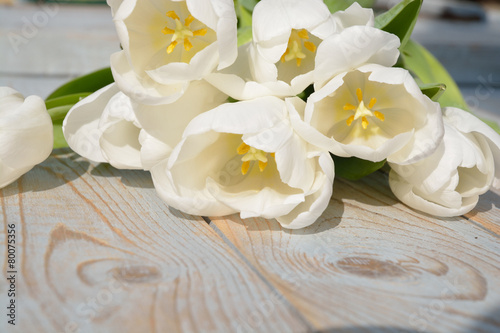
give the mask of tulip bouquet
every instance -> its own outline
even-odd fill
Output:
[[[476,205],[479,195],[500,184],[500,136],[493,128],[466,111],[467,107],[454,82],[436,60],[421,46],[409,39],[423,0],[404,0],[376,18],[373,12],[351,0],[108,0],[121,44],[122,50],[110,56],[110,68],[80,78],[56,90],[47,101],[49,112],[56,115],[54,123],[56,144],[64,139],[75,152],[95,162],[106,162],[117,168],[149,170],[159,196],[172,207],[193,215],[216,216],[239,213],[242,218],[259,217],[276,219],[284,228],[301,228],[316,222],[329,203],[335,176],[358,180],[388,164],[390,188],[401,201],[416,209],[433,215],[446,217],[464,214]]]

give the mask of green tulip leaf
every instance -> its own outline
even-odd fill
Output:
[[[59,106],[49,109],[48,108],[48,112],[51,117],[53,123],[62,123],[64,119],[69,111],[74,105],[75,104],[68,104],[70,105],[65,105]]]
[[[415,77],[424,84],[431,84],[437,82],[443,83],[446,87],[446,91],[444,91],[439,99],[439,102],[443,108],[449,106],[460,108],[468,111],[469,109],[456,83],[447,71],[433,55],[422,46],[413,40],[409,40],[401,52],[404,67],[414,74]]]
[[[58,106],[48,109],[48,112],[52,120],[53,125],[54,145],[54,149],[68,147],[68,145],[64,137],[62,130],[62,124],[64,119],[71,108],[75,104],[73,104]]]
[[[238,0],[237,2],[248,11],[251,13],[256,5],[259,1],[260,0]]]
[[[88,92],[83,92],[85,93],[79,93],[58,97],[51,99],[46,100],[45,102],[47,109],[51,109],[57,107],[67,105],[73,105],[80,101],[82,99],[90,95],[92,93]]]
[[[375,27],[398,36],[401,41],[401,47],[404,47],[409,39],[412,33],[418,17],[423,0],[403,0],[388,11],[376,17],[375,22]]]
[[[335,175],[349,180],[358,180],[380,169],[385,165],[386,161],[374,162],[369,161],[353,157],[348,158],[340,157],[332,155],[334,161],[335,169]]]
[[[250,26],[245,26],[247,27],[239,28],[238,31],[238,46],[244,45],[245,44],[251,42],[253,37],[252,32],[252,27]]]
[[[80,93],[94,92],[114,82],[114,80],[110,68],[105,68],[77,78],[63,85],[50,94],[47,100],[49,100],[68,95],[72,95]]]
[[[446,90],[446,85],[444,84],[436,83],[433,83],[429,84],[419,84],[419,87],[423,94],[424,94],[434,101],[438,101],[438,100]]]
[[[57,124],[53,124],[54,144],[53,149],[63,148],[68,147],[68,145],[64,137],[62,129],[62,123],[55,123]]]
[[[327,6],[332,14],[338,11],[342,11],[350,7],[353,3],[357,2],[363,7],[372,7],[375,1],[373,0],[324,0],[324,2]]]

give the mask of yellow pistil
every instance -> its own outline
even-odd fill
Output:
[[[191,23],[196,19],[191,15],[186,17],[183,24],[181,20],[175,11],[169,11],[165,15],[175,21],[175,29],[169,28],[168,26],[163,29],[162,32],[164,35],[172,34],[171,42],[167,48],[167,54],[171,54],[180,41],[182,42],[186,51],[190,51],[193,47],[192,43],[190,39],[196,36],[204,36],[207,32],[206,28],[199,29],[194,31],[190,28]]]
[[[267,166],[268,162],[268,158],[267,157],[268,153],[250,146],[243,142],[242,142],[237,149],[237,153],[240,155],[245,155],[241,158],[242,164],[241,169],[242,175],[246,175],[249,170],[251,165],[251,161],[258,161],[259,169],[262,173]],[[274,153],[269,154],[274,158]]]
[[[298,67],[300,67],[302,60],[308,56],[303,52],[303,48],[313,53],[316,51],[316,46],[313,42],[308,41],[309,37],[307,30],[303,29],[299,31],[293,28],[289,39],[287,48],[281,58],[281,62],[287,62],[291,60],[295,59]]]
[[[372,110],[377,102],[377,98],[371,98],[367,108],[365,105],[363,98],[363,92],[359,87],[356,91],[356,96],[358,100],[358,106],[353,105],[349,103],[346,103],[343,108],[346,111],[354,111],[354,115],[349,116],[346,120],[346,125],[351,126],[353,122],[360,118],[361,118],[361,124],[362,128],[366,130],[369,125],[369,117],[375,117],[383,122],[385,119],[385,115],[379,111],[374,111]]]

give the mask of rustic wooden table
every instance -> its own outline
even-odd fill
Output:
[[[241,220],[236,215],[223,218],[190,216],[169,208],[156,194],[148,172],[117,170],[107,165],[91,163],[67,149],[61,149],[16,182],[0,191],[0,218],[3,224],[0,234],[0,259],[3,275],[0,281],[0,332],[494,332],[500,332],[500,192],[489,192],[482,196],[475,210],[464,216],[448,219],[438,219],[413,211],[397,201],[389,190],[386,173],[380,172],[355,183],[336,178],[330,206],[317,223],[308,228],[294,231],[282,230],[276,221],[260,219]],[[119,48],[106,7],[50,7],[22,6],[0,9],[0,85],[11,85],[25,93],[45,94],[69,78],[107,65],[109,54]],[[9,229],[16,232],[15,273],[10,273],[6,240]],[[9,290],[15,287],[16,326],[9,325]],[[24,38],[15,52],[12,42],[12,32]],[[36,34],[27,35],[27,22],[38,23]]]

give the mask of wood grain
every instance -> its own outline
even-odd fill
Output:
[[[473,223],[480,225],[490,232],[495,234],[500,238],[500,191],[493,189],[480,197],[480,199],[477,205],[474,210],[464,216],[467,218]]]
[[[17,286],[17,332],[244,332],[248,318],[259,321],[262,330],[280,332],[301,332],[309,330],[308,324],[267,282],[262,280],[208,225],[202,218],[189,216],[170,209],[156,196],[148,173],[137,171],[121,171],[102,165],[94,166],[65,149],[0,192],[2,228],[0,236],[2,268],[6,272],[5,233],[8,224],[16,224],[18,277]],[[7,305],[7,281],[0,279],[0,305]],[[6,322],[2,311],[1,332],[16,332]],[[263,314],[270,305],[273,309],[273,320],[263,320]]]
[[[318,330],[370,331],[479,332],[498,332],[500,328],[500,245],[497,235],[466,218],[438,219],[415,212],[398,202],[389,190],[386,174],[378,173],[358,182],[336,179],[331,204],[318,222],[309,228],[291,231],[282,230],[277,222],[260,219],[240,220],[236,215],[225,218],[211,217],[213,226],[218,228],[268,280],[290,300]],[[490,210],[480,213],[498,219],[500,212],[496,205],[490,202]],[[487,197],[483,199],[482,207],[488,207]],[[473,219],[480,220],[480,214],[476,213]]]

